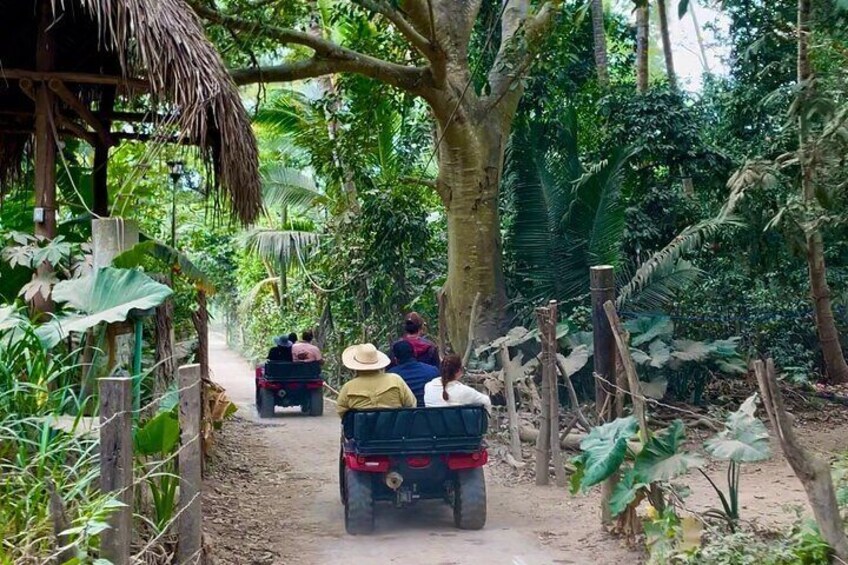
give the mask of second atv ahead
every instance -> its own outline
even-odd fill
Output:
[[[312,416],[321,416],[323,412],[323,380],[320,362],[297,363],[278,361],[266,361],[263,365],[257,366],[255,375],[256,403],[257,409],[261,418],[268,418],[273,417],[276,406],[288,407],[295,406],[300,406],[302,412]]]

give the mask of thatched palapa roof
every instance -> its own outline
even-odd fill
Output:
[[[46,85],[56,94],[57,113],[53,131],[112,145],[127,137],[156,142],[177,140],[199,146],[204,156],[213,164],[217,192],[228,201],[235,215],[246,223],[254,220],[261,206],[257,143],[236,87],[214,46],[208,41],[196,16],[183,0],[0,0],[0,187],[20,166],[32,141],[36,106],[33,86]],[[39,15],[40,2],[50,3],[43,8],[51,19],[48,29],[49,42],[44,42],[44,20]],[[44,43],[54,44],[45,72]],[[112,130],[112,122],[125,122],[135,127]],[[112,111],[112,99],[116,94],[123,111]]]

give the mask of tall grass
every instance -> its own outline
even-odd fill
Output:
[[[91,562],[99,544],[98,534],[106,527],[105,521],[115,504],[110,498],[100,494],[97,488],[98,470],[97,435],[81,431],[79,416],[63,431],[55,422],[58,415],[79,412],[80,402],[74,391],[79,370],[76,354],[63,355],[51,353],[44,348],[33,327],[23,316],[10,315],[9,308],[0,308],[3,320],[0,326],[0,564],[42,563],[52,556],[55,562]]]

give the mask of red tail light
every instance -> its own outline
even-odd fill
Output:
[[[407,458],[407,464],[412,468],[424,468],[429,466],[431,462],[431,458],[427,456],[415,456]]]
[[[481,450],[481,451],[469,454],[451,454],[447,456],[447,462],[449,469],[454,470],[470,469],[472,468],[481,467],[487,463],[488,459],[488,454],[486,450]]]

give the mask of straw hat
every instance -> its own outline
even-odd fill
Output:
[[[382,369],[386,367],[390,364],[390,360],[388,356],[381,352],[371,343],[352,345],[343,351],[342,360],[344,366],[349,369],[359,371],[374,371]]]

